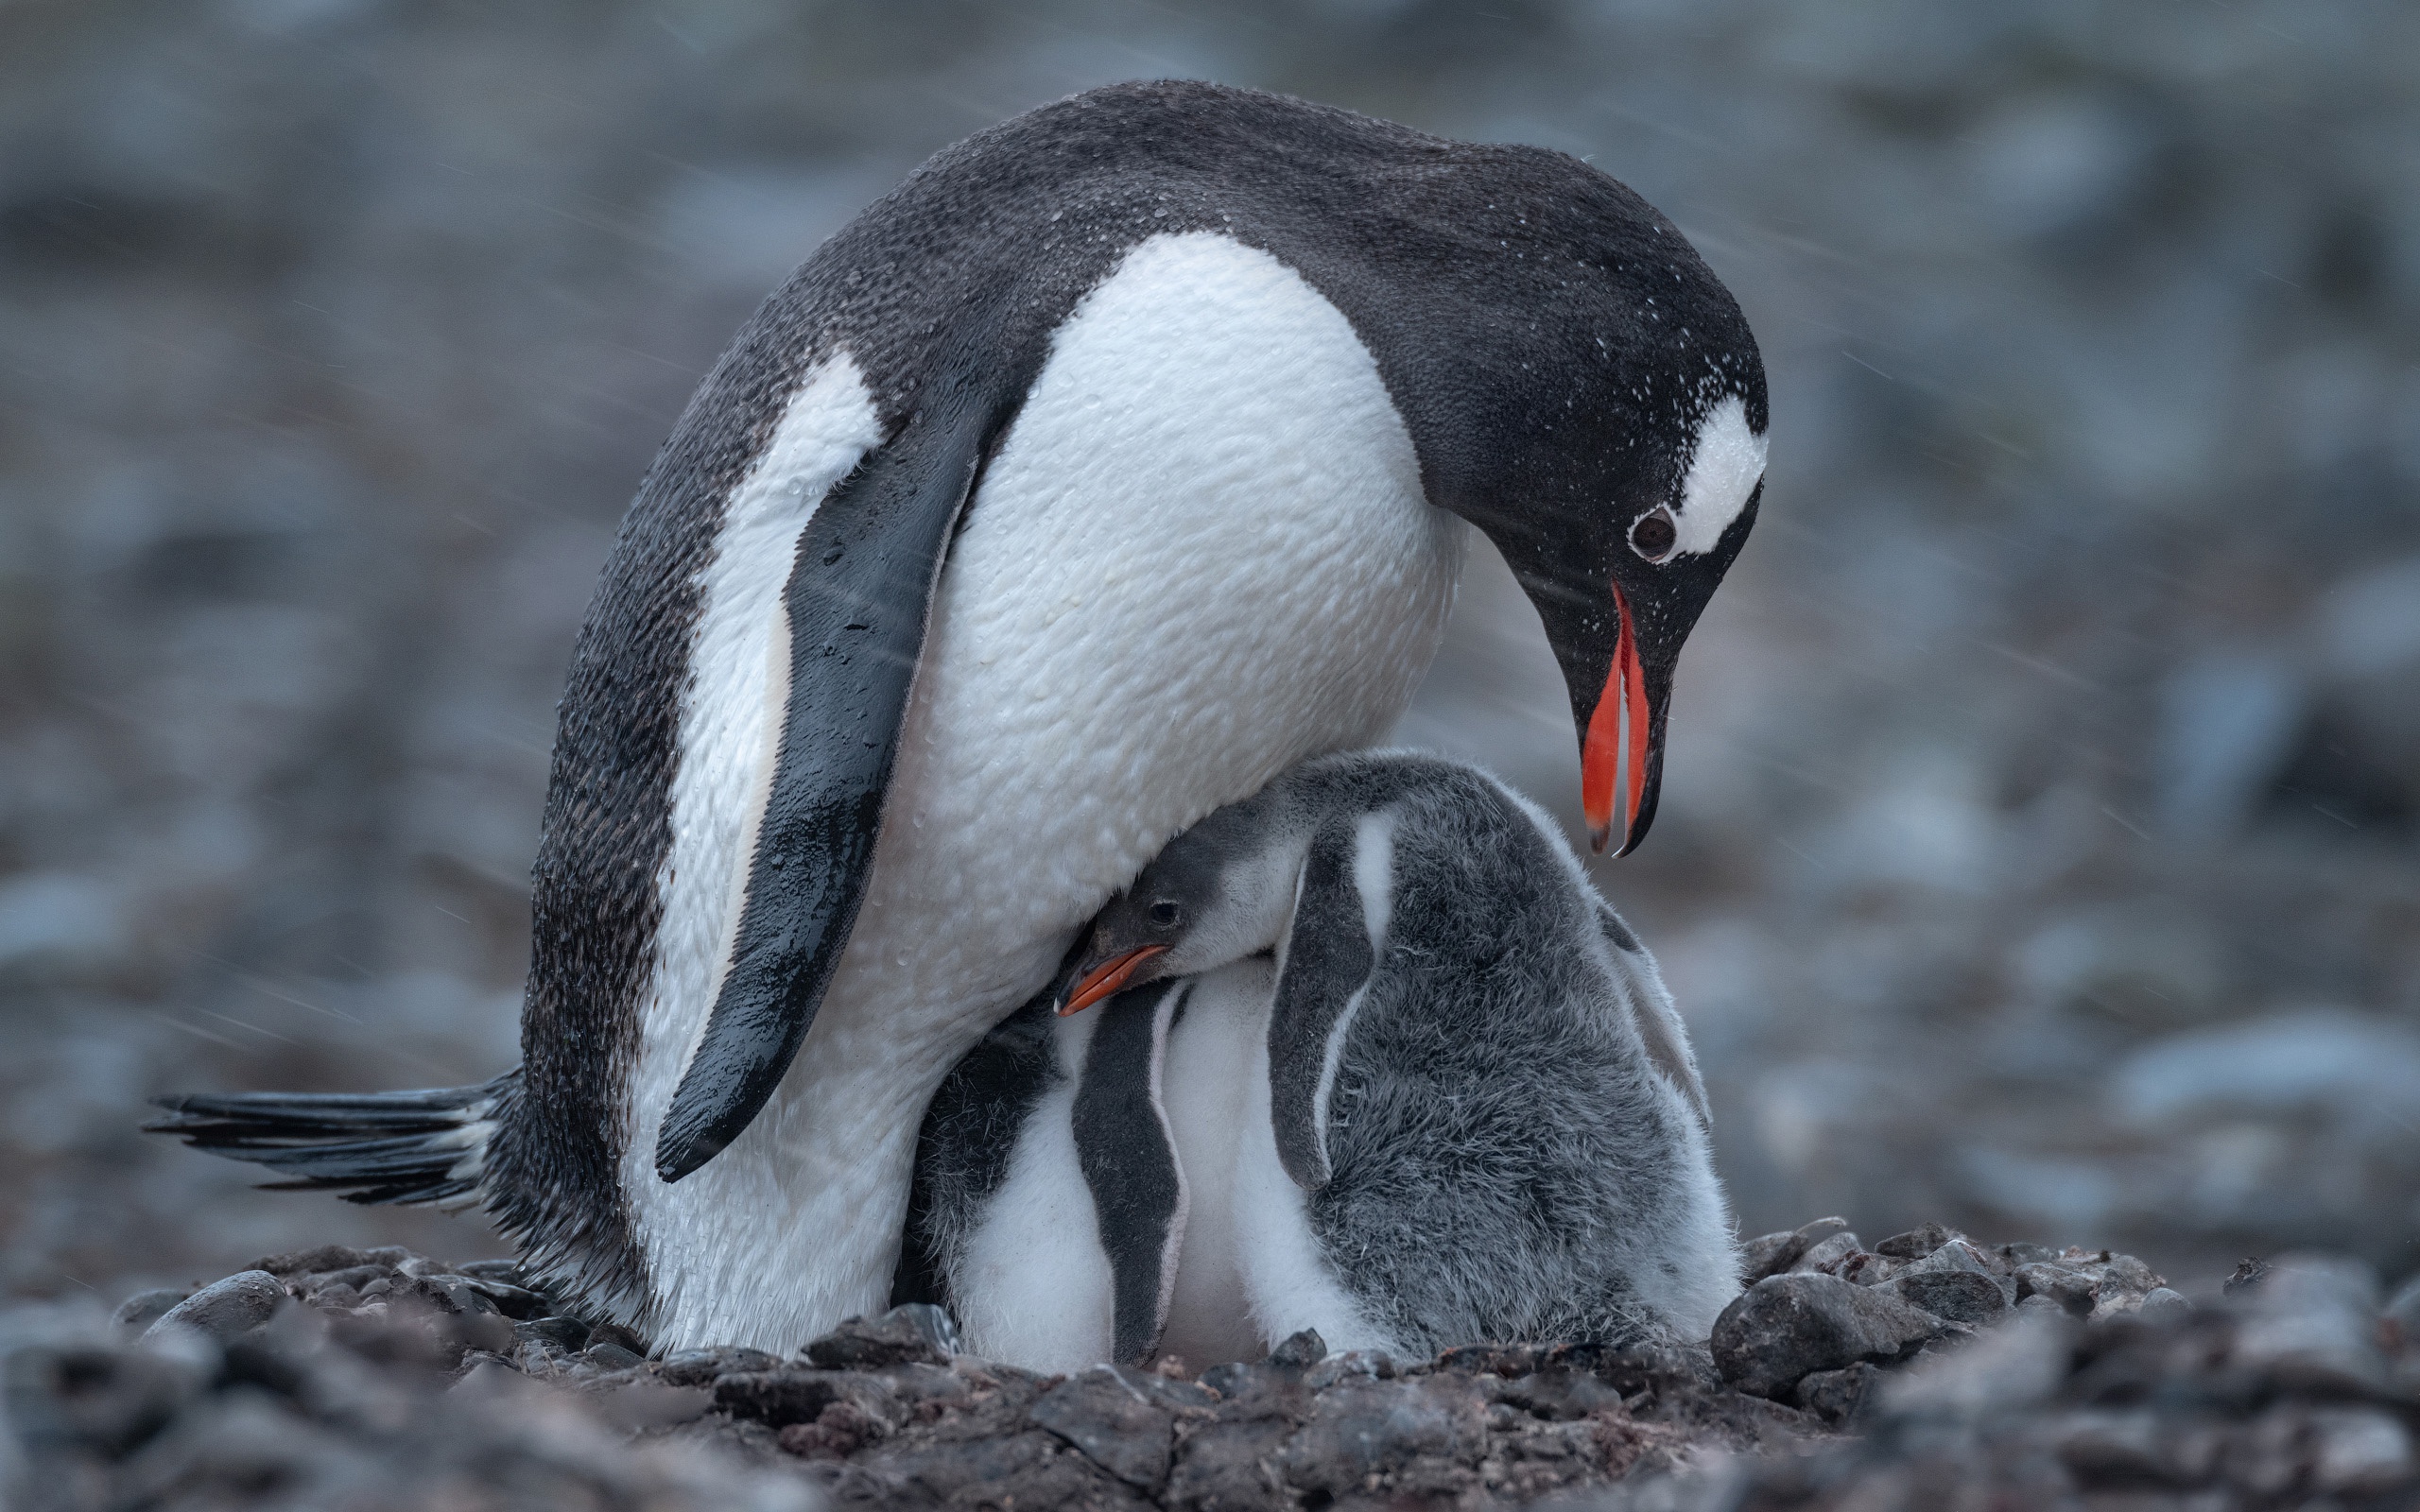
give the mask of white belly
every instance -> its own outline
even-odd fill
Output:
[[[1269,957],[1253,957],[1199,977],[1187,1000],[1184,1015],[1170,1033],[1163,1079],[1164,1104],[1187,1194],[1185,1226],[1170,1307],[1159,1349],[1179,1356],[1196,1370],[1222,1362],[1258,1359],[1268,1351],[1251,1317],[1236,1210],[1236,1177],[1241,1139],[1270,1140],[1266,1125],[1247,1130],[1247,1077],[1256,1063],[1265,1068],[1265,1052],[1255,1058],[1254,1045],[1265,1044],[1274,972]]]
[[[1082,1173],[1073,1131],[1073,1107],[1089,1041],[1101,1015],[1088,1014],[1060,1021],[1052,1027],[1063,1078],[1042,1096],[1015,1140],[1005,1178],[973,1228],[949,1278],[962,1340],[971,1354],[1044,1372],[1069,1373],[1112,1359],[1115,1330],[1115,1279],[1107,1253],[1098,1239],[1098,1211]]]
[[[706,1020],[731,940],[787,673],[778,590],[790,559],[776,531],[708,569],[697,692],[684,713],[662,942],[628,1117],[623,1182],[648,1268],[654,1337],[667,1347],[730,1342],[786,1350],[845,1317],[883,1306],[896,1253],[917,1125],[935,1084],[983,1032],[1044,984],[1075,930],[1181,829],[1310,755],[1371,743],[1398,715],[1437,647],[1461,559],[1461,524],[1424,503],[1413,449],[1369,355],[1340,313],[1276,260],[1222,237],[1199,232],[1146,242],[1071,317],[954,544],[911,699],[866,902],[809,1038],[779,1091],[739,1140],[702,1170],[668,1187],[651,1170],[657,1125]],[[861,387],[840,363],[802,392],[778,434],[864,434]],[[838,478],[823,447],[797,467],[813,499]],[[794,543],[786,497],[769,478],[768,510]]]

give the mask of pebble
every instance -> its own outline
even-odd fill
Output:
[[[1875,1246],[1876,1253],[1886,1257],[1903,1260],[1918,1260],[1930,1256],[1953,1237],[1950,1231],[1939,1224],[1927,1223],[1918,1228],[1886,1238]]]
[[[1767,1277],[1789,1270],[1809,1247],[1848,1226],[1843,1218],[1827,1217],[1805,1225],[1797,1229],[1769,1234],[1745,1242],[1740,1247],[1740,1279],[1743,1286],[1752,1285]]]
[[[182,1301],[188,1294],[179,1289],[162,1288],[138,1292],[122,1302],[112,1314],[112,1325],[121,1338],[130,1339],[138,1337],[154,1323]]]
[[[2031,1297],[2044,1297],[2079,1317],[2092,1313],[2096,1297],[2096,1287],[2091,1278],[2048,1261],[2020,1265],[2015,1273],[2017,1300],[2021,1302]]]
[[[1028,1411],[1031,1422],[1061,1436],[1119,1479],[1148,1492],[1165,1484],[1172,1463],[1175,1423],[1180,1410],[1206,1414],[1214,1399],[1196,1385],[1180,1398],[1169,1382],[1124,1366],[1103,1365],[1076,1374],[1042,1395]]]
[[[1996,1279],[1979,1272],[1955,1269],[1904,1272],[1884,1284],[1903,1299],[1940,1318],[1961,1323],[1988,1324],[2008,1311],[2012,1304]]]
[[[873,1319],[849,1319],[831,1334],[808,1344],[806,1353],[812,1363],[830,1368],[867,1368],[912,1362],[943,1363],[958,1346],[955,1325],[941,1308],[920,1303],[898,1306]]]
[[[1809,1245],[1788,1267],[1789,1273],[1832,1273],[1844,1262],[1863,1252],[1856,1233],[1843,1231],[1825,1236]]]
[[[2378,1298],[2376,1276],[2360,1262],[2335,1257],[2308,1255],[2283,1257],[2272,1264],[2255,1285],[2243,1289],[2246,1315],[2234,1342],[2237,1362],[2308,1390],[2358,1395],[2387,1389],[2390,1371],[2378,1342]]]
[[[191,1328],[222,1342],[233,1341],[265,1326],[278,1308],[289,1299],[278,1278],[264,1270],[248,1270],[206,1286],[166,1310],[146,1332],[146,1335],[173,1328]]]
[[[1834,1424],[1853,1422],[1859,1417],[1867,1401],[1876,1395],[1881,1372],[1872,1365],[1861,1362],[1845,1367],[1814,1372],[1799,1380],[1793,1391],[1797,1404]]]
[[[1784,1398],[1810,1372],[1838,1369],[1858,1363],[1897,1360],[1945,1330],[1945,1320],[1882,1289],[1859,1287],[1832,1276],[1811,1273],[1790,1273],[1764,1279],[1734,1300],[1718,1318],[1710,1344],[1715,1364],[1724,1380],[1740,1391],[1766,1398]]]

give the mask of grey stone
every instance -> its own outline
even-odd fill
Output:
[[[2099,1260],[2075,1267],[2094,1280],[2095,1316],[2105,1317],[2136,1310],[2146,1297],[2165,1284],[2163,1279],[2136,1257],[2103,1252]]]
[[[1711,1343],[1713,1359],[1723,1379],[1737,1389],[1765,1398],[1782,1398],[1806,1375],[1865,1362],[1895,1361],[1945,1331],[1942,1320],[1883,1289],[1861,1288],[1834,1277],[1818,1274],[1790,1274],[1765,1279],[1735,1299],[1716,1321]]]
[[[2313,1408],[2308,1415],[2311,1439],[2310,1483],[2314,1490],[2332,1495],[2371,1496],[2407,1486],[2420,1470],[2409,1427],[2395,1417],[2374,1406]]]
[[[1312,1419],[1288,1441],[1276,1464],[1287,1484],[1304,1491],[1339,1496],[1363,1487],[1374,1477],[1395,1474],[1424,1459],[1453,1465],[1475,1465],[1486,1451],[1490,1430],[1489,1403],[1472,1377],[1439,1375],[1395,1383],[1347,1383],[1319,1396]]]
[[[645,1340],[628,1327],[609,1319],[593,1321],[587,1343],[592,1347],[601,1343],[612,1343],[643,1355],[649,1351]]]
[[[2017,1307],[2014,1317],[1978,1333],[1962,1347],[1927,1356],[1882,1383],[1883,1410],[1890,1418],[1990,1423],[2053,1399],[2070,1372],[2073,1344],[2082,1327],[2066,1310],[2042,1297]]]
[[[2149,1292],[2135,1309],[2136,1315],[2148,1322],[2163,1324],[2181,1320],[2191,1315],[2194,1310],[2191,1302],[2183,1294],[2162,1285]]]
[[[1272,1512],[1297,1504],[1293,1496],[1284,1496],[1275,1482],[1275,1467],[1297,1425],[1283,1418],[1227,1418],[1223,1414],[1220,1420],[1205,1424],[1187,1435],[1178,1450],[1165,1493],[1165,1505],[1188,1512],[1253,1512],[1266,1507]]]
[[[765,1351],[746,1348],[725,1347],[680,1351],[667,1356],[659,1366],[659,1378],[669,1384],[684,1386],[708,1386],[721,1375],[775,1370],[784,1364],[778,1357]]]
[[[1902,1273],[1884,1284],[1897,1296],[1937,1316],[1953,1321],[1973,1324],[1985,1324],[1996,1320],[2011,1305],[1996,1280],[1983,1272],[1945,1269]]]
[[[624,1346],[610,1341],[590,1345],[579,1356],[581,1365],[600,1373],[630,1369],[645,1365],[645,1357]]]
[[[1875,1389],[1881,1374],[1873,1365],[1862,1362],[1844,1367],[1809,1373],[1797,1383],[1792,1397],[1798,1405],[1839,1426],[1858,1422],[1876,1393]]]
[[[1741,1246],[1740,1277],[1743,1287],[1752,1285],[1767,1277],[1789,1271],[1812,1246],[1846,1228],[1846,1220],[1836,1216],[1818,1219],[1790,1231],[1766,1235],[1748,1242]]]
[[[121,1303],[112,1313],[111,1323],[121,1338],[128,1339],[138,1337],[155,1322],[183,1300],[187,1294],[181,1288],[158,1288],[136,1293]]]
[[[2018,1302],[2033,1297],[2046,1297],[2074,1315],[2084,1316],[2092,1311],[2097,1288],[2092,1279],[2062,1265],[2043,1262],[2020,1265],[2015,1275]]]
[[[927,1303],[907,1303],[890,1310],[884,1318],[902,1320],[922,1334],[932,1347],[946,1356],[960,1352],[962,1344],[955,1319],[943,1308]]]
[[[417,1258],[409,1251],[397,1246],[382,1246],[364,1249],[333,1244],[263,1258],[251,1268],[267,1271],[281,1278],[334,1273],[370,1268],[385,1273],[395,1269],[407,1260]]]
[[[1394,1362],[1386,1351],[1350,1350],[1322,1359],[1305,1373],[1305,1385],[1312,1390],[1322,1389],[1344,1381],[1357,1379],[1392,1380],[1399,1373]]]
[[[1795,1232],[1785,1230],[1763,1235],[1740,1243],[1738,1253],[1738,1272],[1742,1286],[1750,1285],[1786,1267],[1804,1246]]]
[[[550,1299],[541,1293],[501,1280],[477,1277],[465,1277],[466,1290],[485,1299],[496,1312],[515,1321],[544,1316],[551,1306]]]
[[[1199,1383],[1225,1401],[1254,1412],[1298,1413],[1306,1410],[1305,1396],[1309,1372],[1325,1359],[1325,1346],[1317,1332],[1305,1330],[1287,1339],[1269,1358],[1259,1362],[1229,1362],[1203,1371]],[[1443,1360],[1449,1363],[1454,1354],[1451,1350]]]
[[[1858,1238],[1854,1232],[1841,1231],[1825,1235],[1809,1244],[1787,1268],[1787,1273],[1829,1273],[1853,1257],[1863,1252]]]
[[[6,1423],[27,1450],[83,1451],[112,1458],[127,1454],[161,1430],[207,1383],[211,1371],[203,1365],[147,1351],[64,1346],[34,1346],[11,1351],[5,1363]]]
[[[934,1321],[939,1310],[922,1304],[894,1308],[875,1318],[850,1318],[830,1333],[809,1343],[804,1352],[810,1363],[827,1368],[872,1368],[910,1362],[946,1365],[955,1338],[955,1329],[942,1329]]]
[[[1306,1369],[1325,1358],[1328,1352],[1324,1339],[1314,1330],[1305,1328],[1281,1342],[1269,1357],[1269,1364],[1281,1369]]]
[[[1171,1461],[1176,1408],[1160,1390],[1157,1379],[1123,1366],[1102,1365],[1079,1373],[1046,1393],[1028,1409],[1031,1422],[1065,1439],[1118,1479],[1146,1491],[1155,1490],[1167,1480]]]
[[[512,1330],[515,1339],[526,1343],[535,1341],[563,1351],[575,1352],[585,1348],[592,1332],[590,1324],[577,1317],[554,1315],[514,1324]]]
[[[1908,1261],[1923,1260],[1954,1237],[1953,1231],[1937,1223],[1927,1223],[1917,1228],[1884,1239],[1875,1246],[1875,1252],[1885,1257]]]
[[[2169,1451],[2169,1434],[2160,1413],[2148,1409],[2079,1412],[2059,1422],[2052,1433],[2053,1449],[2065,1465],[2083,1484],[2131,1485],[2190,1482],[2185,1468],[2172,1462]]]
[[[842,1461],[889,1436],[890,1425],[856,1403],[844,1400],[828,1404],[813,1421],[795,1424],[780,1429],[776,1442],[784,1452],[807,1460]]]
[[[1979,1248],[1962,1237],[1952,1236],[1935,1247],[1921,1260],[1908,1264],[1898,1274],[1930,1275],[1944,1273],[1964,1273],[1989,1278],[2001,1290],[2004,1301],[2014,1303],[2017,1296],[2014,1269],[1997,1257]]]
[[[1250,1362],[1226,1362],[1204,1370],[1198,1379],[1203,1386],[1222,1398],[1232,1400],[1239,1397],[1249,1390],[1261,1367]]]
[[[191,1328],[225,1343],[261,1328],[288,1297],[278,1278],[265,1270],[251,1270],[233,1275],[199,1290],[164,1314],[147,1331],[147,1335],[176,1327]]]
[[[717,1406],[735,1416],[763,1421],[776,1428],[815,1420],[834,1402],[863,1396],[867,1381],[856,1372],[786,1366],[774,1370],[728,1374],[717,1378],[713,1387]]]
[[[1997,1271],[1983,1251],[1964,1239],[1953,1236],[1945,1239],[1905,1268],[1910,1273],[1961,1272],[1994,1276]]]
[[[2387,1389],[2391,1371],[2377,1343],[2377,1292],[2375,1275],[2360,1262],[2339,1257],[2299,1255],[2280,1258],[2241,1305],[2243,1315],[2236,1331],[2234,1356],[2240,1365],[2266,1371],[2288,1385],[2322,1392],[2364,1393]]]

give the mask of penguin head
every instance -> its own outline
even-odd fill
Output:
[[[1271,948],[1286,929],[1293,899],[1293,881],[1310,833],[1281,791],[1275,789],[1219,810],[1170,841],[1127,889],[1103,907],[1066,961],[1050,992],[1055,1010],[1063,1016],[1076,1013],[1119,991],[1163,979],[1202,972]]]
[[[1558,548],[1533,551],[1518,534],[1504,554],[1538,611],[1565,679],[1582,755],[1582,806],[1594,850],[1625,855],[1645,838],[1657,807],[1669,702],[1680,648],[1746,540],[1761,498],[1766,449],[1761,383],[1754,395],[1713,386],[1680,423],[1660,425],[1660,458],[1615,490],[1601,509],[1563,511],[1564,535]]]
[[[1628,189],[1585,164],[1537,149],[1498,148],[1466,276],[1449,285],[1458,302],[1419,316],[1431,330],[1396,381],[1420,452],[1428,499],[1473,524],[1496,546],[1538,612],[1564,676],[1582,757],[1582,803],[1595,850],[1629,852],[1646,836],[1658,799],[1668,708],[1680,647],[1748,537],[1762,490],[1768,418],[1765,374],[1755,340],[1735,299],[1671,223]]]

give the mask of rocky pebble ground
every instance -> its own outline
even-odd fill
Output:
[[[2223,1296],[2188,1301],[2131,1256],[2017,1244],[1986,1246],[1932,1226],[1865,1246],[1836,1219],[1744,1246],[1744,1290],[1704,1347],[1470,1347],[1419,1364],[1328,1349],[1305,1332],[1257,1363],[1040,1375],[960,1354],[945,1314],[919,1306],[848,1324],[788,1359],[735,1347],[648,1357],[643,1341],[533,1287],[510,1261],[447,1265],[404,1250],[329,1247],[272,1258],[204,1288],[136,1295],[107,1322],[5,1314],[8,1504],[35,1511],[339,1507],[364,1512],[475,1508],[820,1509],[838,1506],[1225,1509],[1564,1504],[1626,1512],[1776,1508],[2420,1507],[2420,1291],[2382,1305],[2375,1277],[2358,1263],[2319,1256],[2245,1264]]]

